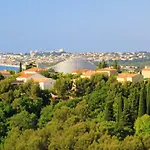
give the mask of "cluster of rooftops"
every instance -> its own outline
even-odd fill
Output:
[[[142,69],[141,73],[137,74],[129,73],[120,73],[119,75],[116,69],[108,68],[104,68],[102,69],[91,70],[85,69],[80,69],[72,71],[72,74],[80,74],[80,77],[83,78],[90,78],[93,76],[91,75],[99,74],[103,74],[109,76],[115,75],[118,81],[118,82],[122,82],[122,83],[127,81],[134,82],[139,82],[143,80],[144,79],[149,79],[150,77],[150,68],[146,68]],[[26,70],[23,71],[17,74],[18,76],[14,82],[14,84],[22,84],[28,81],[29,80],[33,80],[31,81],[36,82],[40,84],[41,89],[50,89],[52,88],[54,83],[55,83],[55,80],[51,79],[52,78],[47,78],[40,74],[41,71],[46,71],[46,69],[34,67],[35,68],[33,68]],[[3,76],[8,77],[10,76],[10,72],[8,71],[0,71],[0,72]]]
[[[48,89],[52,88],[52,87],[55,82],[56,81],[51,78],[47,78],[39,73],[42,71],[45,71],[45,69],[41,68],[33,67],[35,68],[28,69],[16,74],[18,76],[14,82],[12,83],[15,84],[22,84],[28,81],[28,80],[32,80],[34,82],[39,83],[41,89]],[[5,77],[9,77],[11,75],[9,71],[0,71],[1,74]]]
[[[79,77],[84,78],[91,78],[92,75],[97,74],[104,74],[108,76],[115,75],[118,81],[119,82],[124,82],[128,81],[133,82],[139,82],[143,80],[144,79],[149,79],[150,77],[150,68],[146,68],[142,69],[141,73],[118,73],[116,69],[108,68],[102,68],[104,69],[88,70],[87,69],[77,70],[73,71],[72,74],[79,74],[80,72],[81,76]]]
[[[58,64],[53,67],[53,68],[55,71],[56,72],[60,72],[64,74],[69,73],[76,74],[80,74],[80,77],[83,78],[91,78],[92,75],[97,74],[104,74],[108,76],[115,75],[118,81],[119,82],[124,82],[128,81],[133,82],[139,82],[145,79],[150,79],[150,68],[145,68],[139,73],[118,73],[116,69],[110,68],[95,69],[96,67],[95,65],[90,62],[87,61],[82,59],[72,59],[65,61]],[[17,73],[18,76],[14,82],[16,84],[20,84],[25,82],[31,79],[34,81],[32,82],[38,82],[41,88],[43,89],[47,89],[52,88],[52,87],[54,83],[56,81],[50,78],[47,78],[40,74],[41,71],[45,71],[46,69],[34,67],[35,68],[33,68],[26,70],[23,71],[19,73]],[[10,76],[10,72],[8,71],[0,71],[0,72],[4,77],[8,77]]]

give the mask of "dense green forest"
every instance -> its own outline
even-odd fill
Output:
[[[102,75],[93,75],[90,79],[86,78],[78,78],[78,75],[66,75],[64,76],[60,75],[53,75],[57,80],[52,90],[41,90],[38,84],[31,81],[29,81],[21,85],[16,85],[12,82],[16,76],[10,78],[4,79],[1,76],[0,87],[0,149],[3,150],[146,150],[150,149],[150,82],[132,83],[128,82],[123,84],[117,82],[115,77],[109,77]],[[51,75],[47,73],[47,77]]]

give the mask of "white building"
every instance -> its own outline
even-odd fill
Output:
[[[35,82],[39,83],[40,87],[40,88],[44,90],[45,89],[51,89],[53,86],[55,82],[56,81],[50,78],[47,78],[37,73],[27,73],[21,72],[20,76],[15,79],[18,81],[23,81],[24,83],[28,81],[29,80],[33,80],[33,82]]]
[[[143,76],[140,74],[132,74],[126,73],[122,73],[118,75],[117,78],[118,82],[124,83],[125,82],[135,82],[133,83],[141,82],[143,80]]]

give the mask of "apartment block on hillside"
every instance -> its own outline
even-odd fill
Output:
[[[108,68],[103,68],[101,69],[97,69],[96,72],[99,73],[104,74],[109,76],[113,75],[117,75],[118,74],[116,69]]]
[[[142,74],[144,78],[145,79],[149,79],[150,77],[150,68],[146,68],[142,69]]]
[[[106,68],[102,68],[104,69],[98,69],[94,71],[91,70],[87,71],[81,75],[81,78],[85,78],[85,77],[89,78],[93,75],[96,74],[103,74],[109,76],[113,75],[117,75],[118,74],[116,69]]]
[[[47,78],[44,76],[38,73],[38,72],[43,71],[46,69],[36,68],[33,68],[26,70],[19,73],[17,79],[16,77],[16,82],[13,82],[17,84],[22,82],[23,83],[27,82],[29,80],[33,80],[31,81],[39,83],[40,87],[40,88],[44,90],[45,89],[51,89],[53,86],[55,82],[55,80],[51,78]]]
[[[126,73],[122,73],[118,75],[117,78],[118,82],[122,82],[120,83],[127,82],[132,82],[136,83],[142,81],[143,80],[143,76],[140,74],[132,74]]]

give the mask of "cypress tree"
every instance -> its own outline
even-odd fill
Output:
[[[146,100],[147,104],[147,114],[150,115],[150,83],[148,83],[147,88],[147,96]]]
[[[106,121],[110,121],[114,120],[113,117],[113,105],[111,104],[114,104],[110,101],[106,103],[106,106],[104,114],[104,120]]]
[[[121,118],[120,119],[120,123],[122,126],[126,126],[130,125],[131,127],[131,119],[132,121],[131,116],[131,110],[128,103],[128,102],[127,98],[124,102],[124,106]]]
[[[145,92],[145,88],[143,87],[140,92],[139,106],[138,115],[139,117],[145,114],[146,112],[146,103]]]
[[[98,67],[100,70],[102,67],[102,62],[99,62]]]
[[[118,123],[119,122],[121,118],[123,110],[123,99],[121,95],[119,98],[118,106],[117,119]]]
[[[98,64],[98,68],[101,68],[99,69],[104,68],[108,67],[108,65],[104,59],[103,61],[102,61]]]
[[[116,71],[119,73],[121,73],[121,69],[116,60],[114,60],[113,68],[118,70]]]
[[[102,62],[102,68],[104,68],[108,67],[108,65],[104,59]]]
[[[112,97],[113,99],[112,94],[111,94],[107,97],[106,101],[106,105],[104,113],[104,120],[107,121],[113,121],[114,119],[113,106],[113,101]]]
[[[118,69],[118,65],[116,60],[114,60],[114,64],[113,67],[114,69]]]
[[[133,92],[131,92],[129,100],[132,102],[131,105],[132,118],[133,122],[137,119],[138,114],[139,102],[139,92],[137,88],[138,87],[134,88]]]
[[[19,71],[17,72],[22,72],[22,63],[20,61],[19,67]]]
[[[26,65],[26,70],[34,67],[38,67],[37,66],[35,62],[30,62],[30,63]]]

